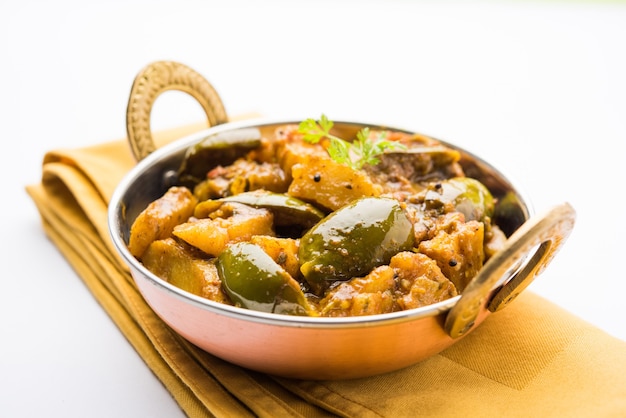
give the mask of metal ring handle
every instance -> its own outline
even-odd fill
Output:
[[[468,332],[474,324],[483,306],[487,305],[487,309],[493,312],[503,308],[527,287],[548,265],[569,236],[573,228],[576,215],[574,210],[567,202],[555,207],[543,215],[534,217],[523,224],[507,241],[503,249],[490,258],[480,271],[464,290],[461,297],[448,313],[444,326],[446,331],[451,337],[456,338]],[[518,262],[531,253],[535,251],[524,266],[520,268],[508,282],[501,287],[490,301],[486,301],[493,289],[506,273],[515,267]]]
[[[209,127],[227,122],[227,115],[223,104],[218,94],[211,84],[202,76],[187,66],[173,61],[159,61],[150,64],[140,71],[136,77],[132,86],[126,114],[127,135],[134,157],[138,161],[144,158],[156,149],[152,136],[150,126],[150,116],[154,102],[162,92],[170,90],[178,90],[189,94],[199,102],[208,117]]]

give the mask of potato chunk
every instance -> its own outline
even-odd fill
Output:
[[[404,251],[394,255],[389,264],[374,268],[369,274],[361,278],[355,278],[340,284],[328,292],[319,304],[321,315],[337,317],[344,316],[354,316],[378,314],[416,308],[439,302],[457,295],[457,291],[453,283],[443,275],[436,262],[425,255],[408,251]]]
[[[454,285],[449,279],[445,277],[441,270],[435,261],[423,254],[410,252],[401,252],[392,258],[389,266],[392,268],[396,275],[397,286],[396,291],[396,302],[401,310],[416,308],[439,302],[450,298],[457,295],[457,291]]]
[[[287,193],[292,196],[325,208],[332,211],[336,210],[361,197],[370,196],[379,196],[381,192],[380,186],[374,184],[365,172],[356,170],[327,158],[320,157],[315,155],[307,155],[303,162],[293,166],[291,172],[293,179]]]
[[[218,210],[210,214],[210,218],[194,219],[176,226],[173,231],[173,235],[212,256],[218,256],[228,244],[248,240],[255,235],[275,235],[273,229],[273,216],[271,212],[265,209],[248,207],[249,206],[232,202],[226,202]]]
[[[142,262],[151,272],[178,287],[191,293],[217,302],[231,304],[229,299],[221,288],[221,281],[218,275],[216,266],[213,261],[194,257],[191,252],[172,238],[158,240],[151,243],[145,252]]]
[[[276,158],[279,164],[285,173],[288,179],[292,180],[292,167],[298,164],[306,163],[306,160],[312,156],[323,158],[328,158],[328,153],[323,147],[318,144],[311,144],[302,141],[300,134],[292,130],[287,133],[284,138],[277,142],[276,154]]]
[[[482,267],[485,259],[484,240],[484,223],[476,221],[464,222],[463,214],[456,212],[442,216],[437,222],[437,232],[431,240],[422,241],[419,245],[418,250],[436,261],[444,275],[454,283],[458,290],[462,291]]]
[[[170,236],[174,227],[189,218],[193,213],[196,201],[190,190],[184,187],[172,187],[160,198],[152,202],[136,219],[131,227],[128,247],[132,255],[140,259],[144,252],[153,241],[166,238]]]
[[[366,276],[362,278],[355,278],[340,284],[329,292],[320,302],[321,314],[323,316],[339,317],[368,315],[392,312],[394,308],[393,289],[395,288],[394,273],[393,269],[386,265],[375,268]]]

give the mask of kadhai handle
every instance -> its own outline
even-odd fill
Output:
[[[209,127],[227,122],[228,118],[222,101],[215,89],[205,78],[192,69],[180,63],[169,61],[159,61],[150,64],[141,70],[136,77],[132,86],[126,113],[126,121],[128,140],[135,159],[140,161],[156,149],[152,136],[150,124],[150,117],[153,105],[157,98],[164,92],[170,90],[178,90],[189,94],[198,101],[207,115]]]
[[[480,271],[463,291],[461,297],[448,313],[444,326],[447,333],[454,338],[462,336],[472,328],[484,305],[491,312],[498,311],[506,306],[530,284],[547,266],[568,238],[574,226],[576,214],[571,204],[563,203],[540,215],[533,217],[523,224],[507,241],[503,249],[490,258]],[[513,276],[491,296],[494,288],[503,277],[521,261],[526,261]]]

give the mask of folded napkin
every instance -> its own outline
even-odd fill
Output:
[[[247,370],[219,359],[197,348],[175,333],[157,317],[140,295],[126,266],[115,251],[107,230],[107,203],[119,181],[135,163],[125,139],[84,148],[51,151],[44,156],[41,184],[26,186],[40,213],[44,229],[119,328],[188,416],[346,417],[471,416],[626,416],[626,342],[616,339],[527,290],[507,308],[491,316],[477,329],[445,351],[420,363],[402,370],[374,377],[343,381],[302,381],[275,377]],[[194,125],[155,134],[155,141],[159,146],[205,127]]]

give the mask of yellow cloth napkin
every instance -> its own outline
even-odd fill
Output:
[[[85,148],[51,151],[44,157],[42,183],[27,186],[27,190],[39,210],[46,233],[84,281],[99,302],[188,416],[221,416],[312,417],[335,416],[357,417],[456,416],[511,416],[530,417],[626,416],[626,342],[614,338],[528,291],[505,309],[491,316],[476,330],[444,352],[403,370],[369,378],[345,381],[300,381],[274,377],[250,371],[225,362],[195,347],[176,334],[158,318],[144,301],[134,284],[127,268],[114,251],[107,229],[107,203],[120,179],[135,164],[125,139]],[[196,125],[155,134],[155,142],[160,145],[198,130],[204,126]]]

